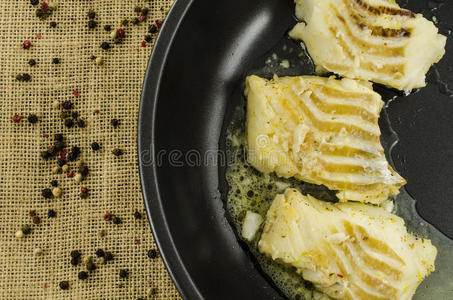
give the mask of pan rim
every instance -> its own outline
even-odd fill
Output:
[[[203,299],[202,295],[186,269],[184,264],[172,239],[162,205],[157,179],[157,170],[155,164],[148,165],[144,160],[145,153],[151,158],[155,157],[155,133],[156,111],[162,74],[165,68],[167,57],[175,36],[186,14],[195,0],[176,0],[164,22],[161,30],[157,38],[148,62],[147,70],[144,79],[140,103],[138,121],[137,150],[142,194],[149,222],[151,226],[152,233],[158,247],[166,268],[183,299]]]

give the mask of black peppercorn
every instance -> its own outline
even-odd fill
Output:
[[[93,20],[89,20],[91,21],[88,21],[88,27],[89,29],[93,29],[97,26],[97,22]]]
[[[122,269],[121,271],[120,269],[119,276],[121,278],[127,278],[129,274],[129,271],[126,269]]]
[[[141,213],[139,211],[135,211],[134,214],[133,213],[135,219],[141,219],[142,217]]]
[[[127,19],[122,19],[121,22],[122,27],[123,26],[127,26],[129,22]]]
[[[79,112],[75,111],[73,111],[71,115],[73,119],[78,119],[79,115]]]
[[[77,159],[81,152],[79,147],[75,146],[74,145],[71,149],[71,150],[68,155],[67,158],[69,161],[73,161],[77,160]]]
[[[132,24],[134,25],[138,25],[140,22],[141,21],[137,18],[133,18],[135,19],[132,19]]]
[[[53,195],[51,190],[48,188],[46,188],[42,190],[42,196],[47,199],[52,198]]]
[[[114,224],[118,224],[117,225],[122,223],[122,221],[119,217],[115,216],[113,216],[112,220]]]
[[[104,257],[105,255],[105,254],[104,250],[101,249],[97,249],[95,253],[97,257]]]
[[[76,266],[78,265],[80,261],[80,257],[72,257],[70,263],[72,264],[70,265]]]
[[[80,251],[76,250],[72,250],[74,251],[71,251],[70,256],[73,258],[80,258],[81,256],[81,255]]]
[[[87,270],[91,272],[95,270],[96,268],[96,266],[93,262],[89,261],[86,265]]]
[[[28,62],[29,65],[32,66],[36,65],[36,60],[34,59],[30,59]]]
[[[120,123],[118,119],[112,119],[111,121],[111,125],[115,128],[116,128],[118,127]]]
[[[54,135],[54,140],[57,141],[63,141],[63,135],[60,133],[58,133]]]
[[[113,260],[113,254],[110,252],[105,252],[104,258],[106,262],[109,261]]]
[[[73,119],[65,119],[64,123],[67,128],[70,128],[74,126],[74,122]]]
[[[52,156],[51,153],[50,153],[47,151],[42,151],[41,150],[40,155],[43,159],[47,160]]]
[[[39,216],[33,216],[33,219],[32,220],[34,224],[40,224],[41,221]]]
[[[50,209],[49,211],[48,209],[48,218],[52,218],[56,217],[56,212],[54,210]]]
[[[39,4],[39,0],[30,0],[31,5],[38,5]]]
[[[151,43],[152,39],[151,35],[146,35],[144,38],[145,41],[149,43],[150,41]]]
[[[96,17],[96,13],[92,10],[89,10],[87,14],[88,18],[93,19]]]
[[[148,32],[152,34],[156,33],[158,30],[157,26],[153,24],[151,24],[148,28]]]
[[[83,280],[87,279],[88,277],[88,273],[85,271],[80,271],[78,274],[78,279]]]
[[[23,76],[20,74],[19,74],[15,76],[15,79],[19,81],[23,81]]]
[[[108,42],[103,42],[100,47],[104,50],[106,50],[110,49],[111,46],[110,45]]]
[[[93,142],[92,144],[91,142],[91,147],[93,151],[96,151],[100,149],[100,147],[99,143],[95,142]]]
[[[147,254],[149,258],[153,259],[157,258],[158,253],[157,252],[155,249],[152,249],[148,251]]]
[[[32,124],[36,123],[38,121],[38,117],[34,114],[30,114],[27,118],[28,122]]]
[[[53,58],[52,61],[53,64],[59,64],[60,63],[60,59],[58,58]]]
[[[104,28],[105,31],[111,31],[111,25],[105,25]]]
[[[51,26],[49,27],[55,28],[57,25],[57,23],[53,21],[52,22],[51,21],[49,25]]]
[[[115,149],[111,151],[113,152],[112,153],[116,156],[118,157],[119,156],[123,155],[123,151],[120,149]]]
[[[77,122],[77,126],[80,128],[85,128],[86,124],[84,120],[82,119],[78,119]]]
[[[141,14],[145,16],[148,15],[149,11],[149,8],[145,8],[147,7],[143,8],[141,11]]]
[[[23,81],[27,82],[31,80],[31,76],[29,74],[25,73],[23,74],[22,75],[22,81]]]
[[[57,187],[58,185],[58,181],[56,180],[52,180],[50,184],[52,185],[50,186]]]
[[[62,166],[66,164],[67,162],[65,159],[59,158],[58,157],[57,162],[58,166],[62,167]]]
[[[31,227],[28,225],[23,225],[21,229],[24,234],[27,235],[31,233]]]
[[[58,152],[62,150],[63,150],[66,145],[65,144],[63,141],[56,141],[54,145],[56,151]]]
[[[69,282],[67,281],[62,281],[59,283],[59,287],[63,290],[67,290],[69,287]]]
[[[64,101],[62,104],[62,106],[63,108],[68,110],[71,109],[72,109],[73,105],[74,104],[70,101]]]
[[[86,166],[81,166],[78,168],[78,172],[84,177],[86,177],[88,175],[89,171],[88,167]]]

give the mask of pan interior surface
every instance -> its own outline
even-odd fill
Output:
[[[295,23],[293,2],[289,0],[252,0],[186,1],[178,0],[168,18],[154,50],[147,75],[142,100],[139,129],[139,157],[144,195],[154,234],[168,268],[182,295],[189,299],[281,299],[286,298],[260,268],[244,243],[238,240],[225,209],[224,201],[229,188],[225,180],[225,171],[228,163],[225,151],[226,130],[232,119],[236,107],[243,105],[243,82],[246,75],[259,72],[266,77],[276,72],[280,75],[298,75],[311,73],[308,61],[300,65],[291,62],[291,68],[264,68],[265,61],[285,45],[301,50],[300,45],[286,38],[287,32]],[[445,58],[428,74],[429,86],[406,97],[381,87],[376,87],[388,104],[382,119],[383,143],[396,168],[409,182],[397,200],[398,213],[408,219],[409,229],[422,227],[436,245],[443,243],[437,262],[438,270],[425,280],[417,292],[417,299],[429,299],[431,286],[435,283],[445,287],[444,293],[438,299],[453,299],[452,287],[446,272],[440,272],[443,266],[452,266],[448,253],[453,247],[448,237],[453,237],[453,227],[449,224],[453,217],[452,186],[453,174],[453,100],[448,84],[453,82],[451,67],[453,58],[450,40],[448,39]],[[420,0],[401,4],[428,17],[436,16],[441,32],[448,33],[453,26],[453,1],[440,2]],[[408,218],[416,211],[424,218]],[[281,59],[289,54],[276,53]]]

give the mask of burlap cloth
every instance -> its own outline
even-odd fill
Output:
[[[171,0],[56,0],[59,8],[46,20],[39,20],[29,0],[0,0],[0,51],[1,55],[0,94],[0,299],[173,299],[179,297],[160,258],[154,259],[147,258],[147,250],[156,248],[145,213],[139,180],[136,146],[138,109],[143,79],[152,43],[142,47],[141,43],[148,31],[148,26],[156,19],[162,19],[171,4]],[[55,160],[43,161],[38,153],[52,144],[53,133],[64,133],[69,146],[81,146],[81,157],[89,167],[90,173],[84,182],[78,184],[64,174],[52,174],[52,169],[56,164]],[[84,255],[93,255],[98,248],[114,253],[114,260],[98,267],[85,281],[79,280],[76,275],[86,267],[70,265],[70,251],[77,249]],[[65,128],[60,117],[61,110],[51,107],[54,101],[71,100],[87,124],[86,128]],[[109,23],[113,28],[124,27],[127,35],[124,41],[106,52],[99,47],[102,42],[110,40],[110,34],[102,28]],[[135,6],[150,7],[150,12],[146,22],[136,25],[120,26],[120,19],[137,17]],[[42,197],[41,190],[50,186],[51,179],[57,179],[63,191],[62,198],[47,200]],[[31,224],[32,232],[23,239],[15,238],[15,232],[25,224]],[[100,24],[93,30],[89,30],[87,12],[92,8],[97,14],[96,20]],[[102,219],[106,211],[119,216],[124,223],[117,225]],[[29,73],[32,78],[30,82],[18,82],[14,77],[20,73]],[[28,215],[29,210],[36,210],[42,224],[36,225]],[[80,186],[86,186],[90,192],[88,199],[80,199],[79,194]],[[29,113],[38,114],[39,122],[32,125],[26,121]],[[93,55],[103,57],[105,65],[97,65],[89,58]],[[123,280],[119,277],[119,269],[129,269],[129,277]],[[125,154],[117,158],[110,152],[115,148],[121,148]],[[90,144],[95,141],[102,145],[98,152],[90,150]],[[109,121],[114,117],[120,120],[120,126],[115,130]],[[59,281],[69,281],[69,290],[59,289]],[[29,39],[33,46],[28,50],[22,49],[22,42]],[[58,212],[55,218],[47,218],[48,208]],[[16,113],[24,116],[18,124],[11,120]],[[144,215],[140,221],[132,216],[136,209]],[[43,250],[43,256],[34,256],[35,247]],[[157,288],[157,295],[148,295],[150,288]],[[31,68],[27,62],[32,58],[38,62]],[[102,228],[107,232],[103,238],[97,235]],[[60,58],[60,64],[51,64],[54,57]],[[56,29],[49,26],[51,21],[57,21]],[[73,95],[74,88],[79,92],[78,98]],[[70,169],[75,169],[74,163],[70,163]],[[99,109],[99,115],[92,113]]]

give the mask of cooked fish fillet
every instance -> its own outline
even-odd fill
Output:
[[[280,260],[295,267],[305,280],[311,281],[317,289],[336,299],[346,299],[381,300],[388,299],[401,300],[410,299],[423,278],[435,269],[434,265],[437,249],[432,245],[430,240],[416,238],[412,235],[408,234],[403,220],[382,208],[358,203],[339,203],[335,204],[318,200],[310,196],[305,196],[295,189],[287,189],[284,194],[277,195],[268,211],[264,230],[259,243],[259,250],[275,259]]]
[[[423,16],[401,8],[394,1],[376,0],[296,0],[296,16],[305,22],[297,24],[290,33],[291,38],[303,40],[319,71],[331,71],[346,77],[372,81],[406,91],[425,86],[425,75],[432,64],[437,63],[445,53],[446,36],[438,34],[438,30],[432,22],[427,20]]]
[[[247,134],[248,162],[264,174],[274,172],[279,176],[287,178],[292,177],[308,182],[327,186],[329,189],[338,191],[337,196],[342,202],[350,200],[379,204],[390,196],[399,193],[399,188],[407,182],[388,165],[380,141],[380,130],[378,126],[378,119],[383,103],[379,95],[372,90],[371,82],[357,81],[345,78],[341,80],[311,76],[273,78],[271,81],[254,76],[249,76],[246,81],[247,111]]]

